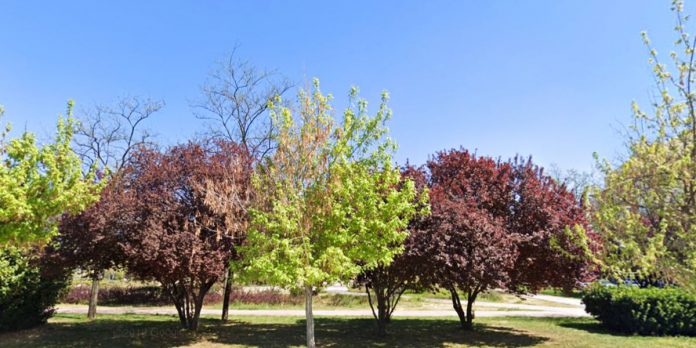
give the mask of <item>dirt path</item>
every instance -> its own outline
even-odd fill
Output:
[[[575,298],[555,296],[549,295],[538,294],[536,295],[529,295],[523,296],[532,299],[536,299],[545,301],[549,302],[553,302],[566,305],[570,305],[584,308],[581,299]]]

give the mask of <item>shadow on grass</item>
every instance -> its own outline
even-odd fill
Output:
[[[396,319],[390,324],[387,337],[381,337],[376,334],[375,322],[371,319],[354,319],[320,318],[315,321],[317,345],[325,347],[442,347],[454,344],[476,346],[511,347],[521,347],[532,346],[543,342],[548,339],[510,328],[484,325],[476,325],[474,331],[461,330],[458,322],[450,320],[420,319]],[[283,347],[300,346],[305,343],[305,320],[298,320],[293,324],[249,324],[241,322],[233,323],[230,330],[221,331],[218,337],[209,340],[217,343],[242,345]]]
[[[181,330],[173,317],[159,316],[163,320],[106,318],[91,322],[65,323],[52,323],[39,328],[0,337],[6,344],[0,344],[7,347],[160,347],[183,346],[199,342],[206,342],[228,345],[260,347],[292,347],[305,345],[305,321],[288,318],[251,323],[242,321],[223,323],[217,320],[202,319],[200,331],[196,334]],[[389,334],[385,337],[376,336],[374,320],[370,319],[319,318],[315,321],[317,345],[323,347],[442,347],[453,344],[474,346],[515,347],[531,346],[544,342],[547,338],[536,336],[507,327],[476,325],[473,331],[460,330],[457,321],[430,319],[425,320],[411,319],[396,319],[389,325]]]
[[[573,329],[582,330],[590,333],[599,334],[609,335],[614,336],[621,337],[642,336],[634,333],[629,333],[612,330],[606,327],[600,322],[561,322],[559,326]],[[659,337],[657,336],[651,336],[654,337]]]

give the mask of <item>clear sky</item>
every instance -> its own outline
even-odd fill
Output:
[[[375,110],[380,90],[389,89],[394,116],[389,129],[399,144],[398,162],[423,163],[434,151],[461,146],[492,156],[532,155],[540,164],[588,170],[593,167],[592,151],[612,159],[623,147],[616,130],[630,120],[630,102],[635,99],[645,105],[654,89],[646,52],[639,33],[646,29],[665,57],[674,39],[671,30],[675,23],[668,1],[647,0],[413,1],[64,1],[1,0],[0,5],[0,103],[6,107],[5,120],[45,137],[53,131],[57,114],[64,112],[67,99],[74,99],[78,107],[112,102],[120,96],[137,95],[163,99],[167,105],[148,125],[162,143],[182,142],[205,127],[192,116],[191,102],[199,97],[199,88],[216,61],[223,58],[238,44],[237,54],[261,67],[275,68],[300,85],[317,76],[322,82],[322,90],[335,94],[337,105],[343,103],[351,85],[358,85]]]

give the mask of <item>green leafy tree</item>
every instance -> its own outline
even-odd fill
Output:
[[[68,104],[67,118],[59,118],[55,138],[52,142],[42,146],[38,145],[35,135],[26,131],[19,138],[8,139],[9,124],[0,135],[0,245],[7,244],[23,245],[33,243],[45,243],[56,233],[60,215],[66,212],[78,212],[97,199],[99,186],[95,183],[93,170],[86,177],[83,173],[80,159],[72,150],[71,145],[75,124],[71,116],[72,100]]]
[[[266,282],[295,289],[304,289],[308,347],[315,347],[312,308],[312,291],[325,284],[352,279],[363,270],[389,263],[401,250],[400,246],[407,235],[406,227],[415,210],[416,191],[413,183],[408,181],[400,188],[400,171],[393,165],[391,156],[396,145],[387,137],[385,123],[392,115],[386,104],[387,94],[383,94],[382,102],[375,116],[368,116],[366,101],[357,97],[357,89],[351,89],[349,105],[338,124],[332,116],[331,95],[325,96],[319,91],[319,84],[316,79],[310,92],[301,91],[298,96],[298,114],[295,118],[290,108],[280,106],[280,98],[276,98],[270,110],[277,129],[277,149],[258,166],[255,183],[259,197],[258,206],[252,213],[252,225],[243,254],[245,273]]]
[[[634,122],[628,133],[628,156],[619,166],[612,166],[607,160],[599,161],[599,166],[604,176],[603,188],[594,190],[592,197],[595,207],[593,223],[604,239],[605,249],[602,255],[609,275],[621,278],[651,279],[660,278],[675,281],[684,285],[695,285],[696,254],[696,96],[692,90],[696,78],[694,56],[696,49],[696,39],[690,37],[684,28],[688,17],[684,15],[682,1],[673,1],[672,10],[676,13],[678,39],[675,43],[676,50],[669,55],[669,63],[663,62],[651,45],[647,35],[643,32],[643,39],[648,48],[659,94],[651,106],[653,111],[648,112],[633,103]]]

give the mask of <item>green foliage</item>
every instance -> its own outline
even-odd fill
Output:
[[[23,329],[44,323],[53,313],[53,307],[56,303],[61,293],[68,283],[68,274],[57,269],[34,252],[9,246],[0,249],[0,331]]]
[[[696,335],[696,296],[682,289],[676,288],[643,288],[623,286],[617,287],[603,287],[596,284],[586,291],[583,298],[587,311],[610,329],[626,333],[637,333],[643,335]]]
[[[317,80],[310,94],[302,92],[298,95],[299,113],[296,118],[288,107],[280,107],[279,100],[271,106],[272,116],[278,128],[277,142],[278,147],[273,155],[260,165],[254,181],[257,191],[262,195],[257,209],[252,211],[253,222],[247,238],[248,243],[242,252],[246,263],[244,273],[256,279],[291,288],[300,288],[353,279],[362,269],[389,263],[395,255],[401,251],[399,247],[408,234],[405,230],[409,220],[415,213],[416,190],[413,183],[409,181],[400,186],[400,172],[392,163],[393,142],[385,137],[387,130],[384,125],[391,113],[386,104],[386,93],[375,116],[367,116],[367,102],[357,98],[357,90],[353,89],[350,95],[350,105],[343,115],[342,121],[338,123],[332,118],[331,96],[321,94]]]
[[[684,30],[684,25],[688,17],[682,14],[683,7],[681,1],[674,1],[673,6],[678,22],[676,29],[678,39],[675,45],[676,51],[670,54],[671,65],[662,62],[651,45],[646,33],[642,34],[648,49],[660,96],[651,106],[652,112],[648,113],[633,103],[634,121],[627,138],[628,150],[626,159],[616,167],[605,160],[597,162],[605,178],[603,187],[594,189],[591,196],[594,204],[593,225],[603,237],[605,248],[601,256],[610,275],[619,278],[644,278],[657,276],[674,280],[684,285],[696,285],[696,110],[696,96],[692,91],[692,85],[696,79],[694,59],[695,43]]]
[[[41,146],[37,145],[35,134],[24,132],[20,137],[13,139],[6,139],[10,128],[9,124],[4,132],[0,133],[0,244],[22,244],[48,241],[57,231],[58,217],[65,212],[78,212],[97,199],[99,186],[95,182],[94,171],[90,171],[86,177],[83,173],[81,161],[71,148],[71,142],[75,125],[71,115],[72,101],[68,105],[68,118],[59,118],[55,139],[51,143]]]

